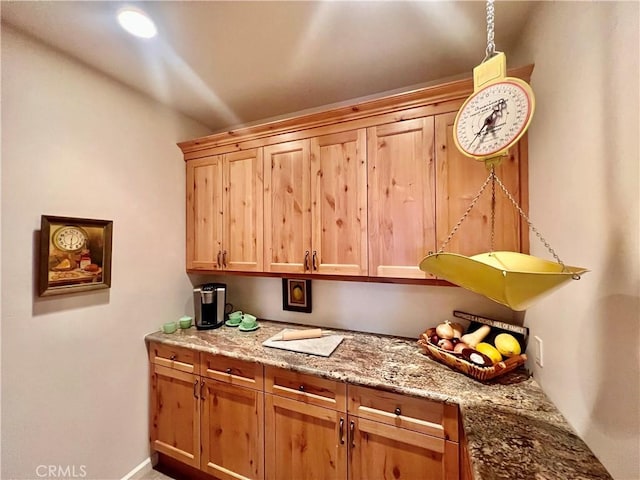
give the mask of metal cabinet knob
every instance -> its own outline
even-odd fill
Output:
[[[173,361],[177,358],[176,354],[174,354],[170,356],[170,360]]]
[[[300,385],[299,387],[299,391],[304,392],[305,390],[305,389],[304,385]]]
[[[230,368],[228,368],[224,371],[228,374],[231,374],[232,373],[232,369]]]
[[[395,415],[399,416],[401,415],[401,411],[400,407],[397,407],[394,412],[395,414]]]

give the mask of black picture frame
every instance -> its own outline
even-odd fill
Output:
[[[40,250],[38,281],[38,292],[40,296],[48,296],[110,288],[111,284],[112,238],[113,221],[44,215],[41,215]],[[78,240],[71,232],[82,233],[82,240]],[[68,248],[64,248],[64,242],[68,242]]]
[[[282,278],[283,310],[311,313],[312,309],[312,299],[311,280]]]

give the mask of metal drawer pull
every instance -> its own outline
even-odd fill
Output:
[[[203,381],[201,381],[200,388],[200,396],[203,400],[205,398],[203,388],[204,390],[205,382]]]
[[[401,415],[401,411],[400,407],[396,407],[395,412],[394,410],[395,415],[399,416]]]
[[[339,425],[339,434],[340,444],[344,444],[344,419],[342,418],[340,418]]]
[[[305,251],[304,262],[304,271],[310,270],[309,269],[309,251]]]
[[[194,385],[194,390],[193,392],[194,398],[198,398],[197,392],[198,380],[195,380]]]
[[[352,449],[355,448],[355,425],[354,421],[351,421],[350,424],[350,431],[351,447]]]
[[[304,385],[300,385],[299,387],[299,391],[304,392],[305,390],[305,389]]]
[[[222,253],[219,249],[217,256],[217,264],[218,268],[222,267],[221,259],[221,255]]]
[[[318,270],[317,265],[317,251],[314,250],[312,256],[312,264],[313,270]]]
[[[232,373],[232,369],[231,368],[227,368],[225,371],[226,373],[230,375]]]
[[[223,265],[226,269],[227,265],[227,259],[226,261],[227,252],[225,249],[222,254],[222,259]]]

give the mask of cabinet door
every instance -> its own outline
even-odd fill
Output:
[[[346,454],[346,433],[344,429],[346,415],[336,411],[273,395],[265,394],[265,413],[266,417],[265,428],[266,436],[265,440],[266,478],[270,480],[295,479],[304,479],[343,480],[347,477]]]
[[[263,166],[262,149],[253,149],[245,151],[236,152],[225,155],[223,166],[224,191],[223,214],[223,265],[225,270],[262,272],[263,261]]]
[[[340,275],[367,275],[367,216],[366,155],[366,129],[357,130],[327,135],[311,139],[311,192],[312,214],[312,273]]]
[[[213,270],[221,267],[218,263],[222,247],[222,156],[215,156],[209,158],[187,162],[187,181],[186,190],[187,196],[186,203],[187,209],[186,216],[187,236],[186,240],[187,254],[187,269]]]
[[[260,391],[234,386],[211,380],[204,380],[204,387],[202,415],[202,464],[201,469],[221,480],[264,479],[263,441],[264,423],[264,394]]]
[[[157,365],[152,365],[151,394],[151,445],[153,450],[164,454],[196,468],[200,468],[200,413],[198,395],[198,388],[199,376]]]
[[[264,223],[266,227],[264,242],[264,268],[265,272],[303,273],[311,269],[311,230],[309,140],[290,142],[264,147],[265,198],[264,211]]]
[[[427,479],[432,480],[458,480],[458,443],[377,422],[349,416],[350,444],[349,462],[350,480],[364,480],[390,478],[401,480]]]
[[[464,156],[456,148],[453,139],[453,128],[456,112],[436,116],[435,123],[436,137],[437,191],[437,242],[439,248],[465,212],[485,181],[489,173],[484,163]],[[483,194],[446,247],[445,251],[469,256],[491,251],[491,184],[489,184]],[[523,251],[527,248],[521,244],[520,218],[517,211],[496,184],[496,192],[494,250]],[[517,145],[496,169],[496,174],[518,203],[521,204],[519,149]]]
[[[381,277],[414,278],[429,278],[428,274],[418,268],[419,261],[435,247],[435,185],[433,151],[433,137],[434,121],[432,116],[368,128],[369,240],[369,275]]]

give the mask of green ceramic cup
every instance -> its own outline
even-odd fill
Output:
[[[238,325],[240,324],[242,320],[243,312],[241,311],[235,311],[229,314],[229,324],[234,325]]]
[[[251,329],[256,327],[257,325],[257,319],[255,316],[248,314],[244,313],[242,317],[241,324],[240,322],[240,327],[244,329]]]
[[[162,330],[164,333],[169,334],[174,333],[177,329],[177,323],[175,322],[168,322],[164,324],[163,323]]]
[[[179,325],[181,329],[187,329],[191,327],[192,323],[192,317],[188,316],[184,316],[179,319]]]

